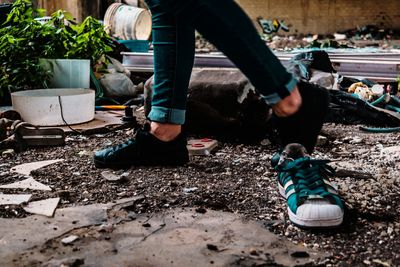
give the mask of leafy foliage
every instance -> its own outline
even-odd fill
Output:
[[[64,11],[60,10],[52,14],[50,22],[42,23],[35,18],[44,16],[45,10],[34,8],[31,0],[16,0],[8,17],[6,23],[12,23],[9,27],[0,27],[0,98],[7,92],[38,88],[48,88],[47,84],[51,77],[52,73],[48,70],[43,68],[39,62],[40,58],[90,59],[93,66],[99,64],[99,60],[104,62],[105,55],[113,51],[112,39],[105,33],[103,25],[98,21],[91,17],[86,18],[81,24],[76,24],[70,14]]]

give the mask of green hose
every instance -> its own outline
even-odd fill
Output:
[[[400,132],[400,127],[396,127],[380,128],[370,127],[360,126],[359,129],[366,132],[375,133],[389,133]]]

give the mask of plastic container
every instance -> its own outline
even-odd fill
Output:
[[[38,126],[56,126],[65,125],[64,119],[69,124],[78,124],[90,121],[94,119],[95,109],[95,91],[90,89],[84,89],[76,88],[74,89],[44,89],[34,90],[15,92],[11,94],[13,109],[20,113],[23,120],[31,124]]]
[[[132,52],[148,52],[149,50],[150,42],[146,40],[119,40],[118,42],[124,45]]]
[[[107,33],[119,39],[124,40],[148,40],[150,36],[152,28],[151,14],[147,10],[140,8],[119,3],[115,3],[110,5],[106,12],[104,19],[104,23]]]
[[[90,88],[90,60],[82,59],[40,59],[40,63],[43,67],[52,71],[53,75],[48,87],[55,88]]]

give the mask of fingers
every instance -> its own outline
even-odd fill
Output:
[[[298,89],[297,85],[290,95],[283,99],[272,107],[273,110],[275,114],[279,117],[287,117],[291,115],[292,115],[298,111],[302,103],[302,99]]]

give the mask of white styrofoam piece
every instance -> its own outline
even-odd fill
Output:
[[[23,203],[28,202],[32,195],[30,194],[0,194],[0,205],[18,205]]]
[[[56,209],[60,200],[60,198],[52,198],[50,199],[42,200],[40,201],[30,202],[27,207],[24,208],[25,211],[34,214],[43,215],[48,217],[52,217],[53,216]]]
[[[51,160],[34,162],[18,165],[11,168],[11,172],[15,172],[24,175],[29,176],[31,172],[31,171],[36,170],[49,165],[63,161],[63,159],[57,159],[55,160]]]
[[[34,178],[30,177],[26,179],[21,181],[10,184],[5,185],[1,185],[0,188],[7,189],[28,189],[35,190],[48,191],[52,191],[52,189],[48,186],[37,181]]]

